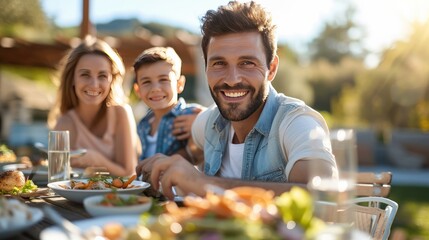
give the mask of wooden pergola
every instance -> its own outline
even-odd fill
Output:
[[[0,39],[0,64],[23,66],[41,67],[53,69],[56,69],[60,61],[67,51],[71,49],[72,43],[75,39],[58,39],[54,42],[50,44],[31,42],[20,39],[4,37]],[[96,36],[105,40],[114,48],[116,49],[123,59],[126,67],[130,68],[138,54],[145,49],[155,46],[149,37],[142,37],[136,36],[129,38],[106,36],[97,36],[95,27],[92,24],[89,17],[89,4],[90,0],[83,0],[82,16],[82,20],[80,28],[80,34],[79,38],[83,38],[88,35]],[[195,66],[194,47],[193,43],[189,43],[182,40],[177,36],[172,38],[164,39],[159,46],[170,46],[174,48],[182,58],[183,64],[182,68],[183,74],[190,75],[195,75],[196,68]],[[162,38],[160,36],[155,37]]]

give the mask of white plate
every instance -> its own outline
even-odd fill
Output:
[[[96,195],[98,196],[93,196],[85,198],[83,202],[85,209],[90,215],[95,216],[119,215],[128,214],[132,215],[133,213],[138,215],[149,210],[151,206],[152,202],[151,200],[146,203],[136,204],[138,205],[124,206],[104,206],[100,205],[101,200],[105,197],[102,195]],[[118,194],[118,198],[119,197],[123,199],[127,199],[136,195],[130,194]]]
[[[40,209],[31,207],[28,207],[28,209],[31,213],[32,217],[28,221],[24,221],[21,225],[14,225],[5,230],[0,230],[0,234],[1,238],[8,238],[13,236],[31,227],[40,221],[43,217],[43,213]]]
[[[119,216],[109,216],[93,218],[85,220],[75,221],[74,224],[78,226],[82,233],[95,226],[102,227],[109,223],[119,223],[126,227],[130,227],[137,224],[139,220],[139,215],[123,215]],[[53,226],[43,230],[39,236],[41,240],[53,240],[51,239],[60,240],[69,240],[68,236],[57,226]]]
[[[65,189],[60,185],[70,186],[70,181],[68,180],[66,181],[61,181],[50,183],[47,186],[51,189],[57,194],[71,201],[82,203],[84,199],[90,196],[101,195],[108,193],[113,191],[111,189],[101,190],[92,190],[70,189]],[[151,185],[149,183],[135,180],[129,185],[134,185],[134,187],[125,189],[116,189],[116,192],[120,193],[133,194],[140,194]],[[87,179],[78,179],[80,180],[75,179],[77,181],[87,182]]]

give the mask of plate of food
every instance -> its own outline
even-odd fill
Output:
[[[76,221],[72,222],[80,229],[82,235],[90,239],[96,239],[97,236],[103,236],[103,239],[118,239],[123,233],[126,228],[129,227],[137,226],[139,221],[140,217],[139,215],[119,215],[117,216],[111,216],[97,217],[89,219]],[[60,227],[54,226],[45,229],[41,232],[40,237],[41,240],[49,240],[53,239],[58,240],[69,240],[69,237]]]
[[[110,192],[114,192],[128,194],[140,194],[151,185],[146,182],[135,180],[135,175],[128,179],[117,177],[103,176],[86,179],[76,179],[49,183],[48,186],[51,189],[57,194],[71,201],[82,203],[85,198],[92,196],[99,195],[103,195]]]
[[[108,194],[101,195],[91,196],[84,199],[83,204],[85,209],[90,215],[95,216],[117,215],[130,214],[140,214],[149,210],[152,204],[152,198],[133,194],[129,194],[107,193]]]
[[[21,163],[17,163],[13,164],[8,164],[3,166],[1,170],[6,171],[18,170],[22,172],[26,178],[31,176],[31,180],[36,184],[40,185],[44,185],[46,186],[48,182],[48,167],[44,165],[41,165],[30,167],[28,165]],[[71,175],[72,179],[83,175],[84,171],[84,169],[76,168],[72,168]]]
[[[0,200],[0,236],[7,238],[11,237],[31,227],[40,221],[43,217],[43,212],[37,208],[29,207],[15,199],[7,199],[1,197]]]
[[[27,180],[22,172],[17,170],[7,170],[9,171],[1,172],[0,175],[0,195],[13,195],[28,194],[33,193],[38,191],[38,186],[33,183],[32,180]]]

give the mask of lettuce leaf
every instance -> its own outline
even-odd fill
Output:
[[[37,191],[38,187],[37,184],[36,186],[32,180],[26,180],[25,184],[21,188],[15,187],[14,188],[14,189],[10,191],[0,190],[0,194],[6,194],[17,195],[23,193],[30,193],[36,191]]]

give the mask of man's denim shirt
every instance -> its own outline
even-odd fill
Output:
[[[175,136],[172,133],[173,127],[173,123],[175,118],[180,115],[193,114],[198,105],[196,104],[187,104],[183,98],[179,98],[178,102],[174,108],[169,112],[163,116],[158,126],[158,135],[156,145],[156,153],[162,153],[166,155],[172,155],[180,149],[185,147],[187,143],[187,140],[177,140]],[[142,146],[142,153],[139,158],[140,161],[148,157],[146,152],[148,143],[147,138],[150,133],[151,126],[149,122],[154,115],[153,111],[149,109],[149,110],[145,117],[141,120],[137,126],[137,130]]]
[[[301,107],[300,103],[285,104],[287,97],[282,94],[278,94],[274,88],[270,85],[269,95],[259,119],[254,127],[246,137],[245,141],[241,179],[246,180],[253,180],[283,182],[287,182],[287,177],[285,173],[287,162],[287,157],[282,151],[281,142],[279,138],[279,127],[282,121],[288,114]],[[211,115],[206,125],[205,131],[204,158],[205,156],[204,170],[205,174],[213,176],[217,175],[220,169],[223,155],[228,139],[230,128],[230,122],[222,117],[217,109]]]

